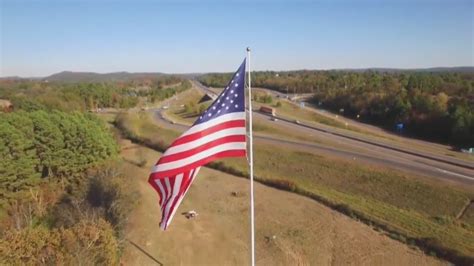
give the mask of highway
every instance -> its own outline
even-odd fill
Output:
[[[366,164],[385,167],[426,177],[433,177],[442,180],[474,187],[474,171],[473,165],[467,162],[453,158],[446,158],[442,156],[411,149],[407,150],[397,146],[393,147],[386,143],[376,143],[372,141],[349,135],[346,132],[342,133],[337,130],[331,131],[327,126],[321,127],[297,124],[293,121],[279,118],[278,121],[272,122],[285,130],[289,130],[305,135],[311,135],[316,136],[322,141],[319,143],[282,139],[278,137],[257,134],[254,136],[256,144],[261,143],[273,145],[283,146],[294,149],[356,161]],[[154,117],[156,122],[162,126],[179,131],[185,131],[189,126],[177,123],[171,123],[163,114],[161,109],[153,109]],[[209,89],[197,82],[193,82],[195,88],[207,94]],[[254,111],[253,113],[256,121],[260,119],[270,119],[267,115]],[[172,104],[173,99],[169,99],[165,101],[164,105]],[[337,146],[324,143],[337,143]]]
[[[339,116],[337,120],[342,122],[346,122],[353,126],[368,132],[374,133],[374,135],[368,135],[348,130],[333,127],[317,123],[308,124],[303,122],[298,124],[312,129],[352,139],[369,144],[423,157],[455,165],[469,169],[474,171],[474,160],[464,160],[449,156],[439,156],[442,152],[452,154],[456,152],[448,152],[449,147],[441,144],[433,143],[421,140],[404,137],[384,130],[375,126],[366,124],[361,122]],[[334,120],[335,115],[317,108],[307,103],[305,109]],[[219,93],[218,89],[209,89],[197,81],[193,81],[197,88],[201,90],[205,93]],[[267,89],[258,88],[259,91],[264,91],[276,97],[284,99],[288,96],[283,93]],[[278,119],[287,121],[296,124],[294,119],[286,118],[278,115]],[[434,150],[438,151],[436,154],[427,150]],[[375,137],[375,135],[382,135],[386,137]],[[399,145],[401,141],[406,145]],[[419,150],[424,148],[426,150]]]

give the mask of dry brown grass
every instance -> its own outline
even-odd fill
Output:
[[[162,232],[158,227],[159,217],[158,196],[146,181],[149,167],[141,168],[131,164],[125,164],[124,169],[139,185],[142,196],[141,204],[134,212],[128,228],[127,238],[136,245],[127,245],[122,262],[127,265],[153,265],[158,261],[166,265],[246,265],[249,261],[248,181],[214,170],[203,168],[183,202],[168,231]],[[327,265],[331,264],[398,265],[439,265],[443,262],[427,256],[375,231],[368,227],[305,197],[255,184],[256,204],[256,243],[257,265]],[[148,162],[153,162],[161,155],[152,150],[125,142],[122,144],[133,148],[124,149],[122,155],[129,160],[134,160],[136,155],[135,149],[142,149]],[[189,220],[178,213],[194,209],[200,214],[196,219]]]

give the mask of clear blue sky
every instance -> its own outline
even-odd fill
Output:
[[[474,9],[472,0],[405,0],[341,1],[180,1],[176,2],[154,1],[58,1],[23,1],[1,0],[1,63],[0,76],[43,76],[65,70],[103,72],[126,71],[154,71],[172,73],[222,71],[234,71],[245,56],[245,46],[251,46],[253,50],[252,56],[254,68],[260,70],[320,69],[377,67],[409,68],[443,66],[472,66],[474,61]]]

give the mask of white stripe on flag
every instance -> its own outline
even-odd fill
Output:
[[[211,148],[183,159],[157,165],[156,164],[153,170],[153,173],[170,170],[170,169],[181,168],[185,166],[220,152],[231,150],[246,150],[246,142],[229,142],[231,143],[226,143]]]

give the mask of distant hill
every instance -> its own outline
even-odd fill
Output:
[[[94,82],[117,81],[124,81],[136,79],[151,79],[156,78],[165,74],[157,72],[135,73],[125,72],[118,72],[99,74],[101,73],[87,72],[80,72],[62,71],[64,72],[57,73],[44,78],[43,79],[44,81],[55,82]]]
[[[16,76],[4,77],[0,77],[0,81],[10,81],[33,80],[40,80],[52,82],[66,82],[70,83],[79,82],[94,82],[117,81],[124,81],[138,79],[151,79],[170,74],[160,73],[162,72],[140,72],[136,73],[126,72],[98,73],[92,72],[83,72],[63,71],[43,78],[39,77],[20,77]],[[365,71],[386,72],[392,73],[403,72],[449,72],[470,73],[474,73],[474,66],[462,66],[458,67],[444,67],[422,68],[411,69],[389,68],[367,68],[353,69],[349,68],[345,69],[327,69],[334,71],[365,72]],[[202,75],[207,73],[184,73],[182,74],[175,74],[184,78],[193,78]],[[305,71],[313,71],[308,69]],[[283,71],[275,71],[279,73]],[[298,71],[296,70],[288,70],[291,71]]]

